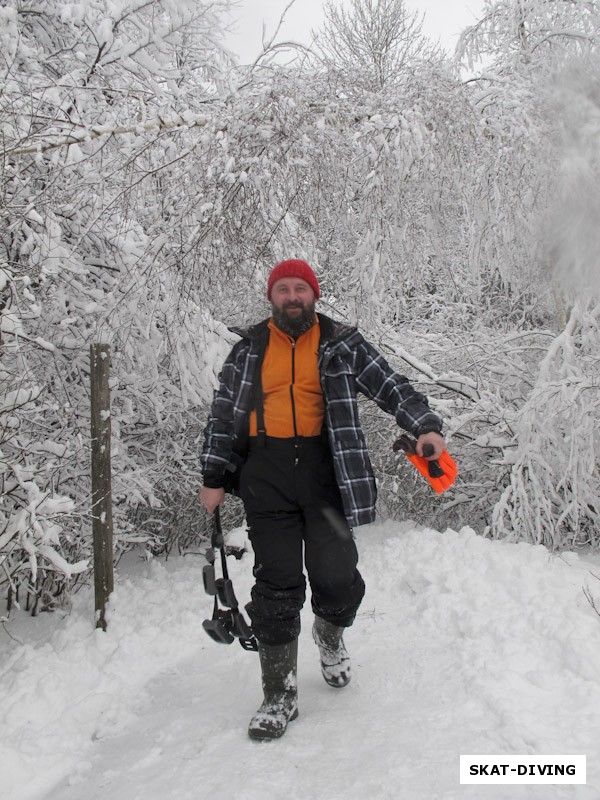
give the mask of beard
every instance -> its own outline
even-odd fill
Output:
[[[315,304],[304,306],[299,303],[286,303],[282,308],[277,308],[272,304],[272,317],[277,327],[286,334],[296,339],[309,330],[313,325],[315,321]],[[300,314],[291,316],[287,310],[291,308],[298,308],[302,309]]]

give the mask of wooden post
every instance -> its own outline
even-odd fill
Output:
[[[105,610],[107,601],[114,588],[113,565],[113,534],[111,480],[111,429],[109,379],[110,367],[110,345],[94,343],[90,347],[91,403],[91,466],[92,488],[92,516],[96,626],[106,630]]]

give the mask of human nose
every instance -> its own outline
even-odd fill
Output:
[[[287,292],[285,296],[285,300],[286,304],[295,303],[301,303],[302,299],[300,293],[299,293],[292,289]]]

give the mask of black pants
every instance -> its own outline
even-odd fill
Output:
[[[267,645],[285,644],[298,637],[300,630],[300,612],[305,600],[306,584],[303,568],[305,562],[312,593],[312,607],[315,614],[338,626],[348,627],[352,624],[364,594],[364,583],[357,567],[358,555],[351,531],[343,515],[341,499],[334,475],[330,451],[321,438],[310,439],[267,439],[264,447],[253,445],[241,475],[240,493],[244,503],[251,541],[255,555],[254,575],[256,579],[247,608],[256,638]]]

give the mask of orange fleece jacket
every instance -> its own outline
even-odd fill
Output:
[[[318,321],[305,333],[296,340],[284,333],[270,320],[270,336],[261,371],[263,389],[265,426],[267,435],[279,438],[290,438],[296,436],[318,436],[321,432],[324,415],[324,403],[317,363],[320,332]],[[257,432],[256,412],[252,411],[250,417],[250,435],[255,436]]]

